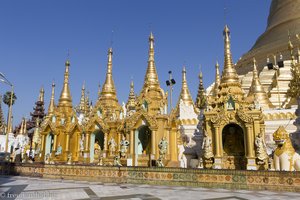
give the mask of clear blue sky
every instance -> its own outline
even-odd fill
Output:
[[[2,0],[0,4],[0,70],[15,86],[15,91],[18,98],[13,108],[14,120],[14,125],[19,123],[22,116],[29,118],[41,86],[45,87],[45,98],[46,110],[48,107],[52,80],[56,81],[56,102],[58,101],[63,81],[64,65],[67,55],[67,50],[70,49],[70,85],[74,105],[79,103],[81,88],[84,81],[90,93],[90,99],[96,102],[98,82],[102,85],[105,79],[107,56],[107,50],[110,46],[112,29],[114,30],[113,39],[114,56],[113,61],[113,75],[120,103],[127,100],[129,91],[130,78],[133,77],[135,84],[135,90],[138,94],[142,86],[147,65],[148,51],[148,37],[151,29],[155,38],[155,55],[156,65],[161,86],[166,90],[165,81],[168,77],[168,71],[172,70],[177,83],[174,89],[174,99],[177,101],[181,85],[181,71],[184,63],[187,67],[187,77],[190,90],[194,100],[197,92],[199,67],[201,63],[204,76],[205,87],[209,86],[214,78],[214,66],[217,58],[223,66],[223,42],[222,33],[224,25],[224,4],[227,8],[226,21],[231,30],[232,51],[234,62],[252,47],[258,36],[265,30],[271,0],[195,0],[187,1],[161,0],[143,1],[139,0],[83,1],[66,0],[48,1],[34,0],[20,1],[14,0],[6,1]],[[0,94],[10,89],[7,85],[0,83]],[[6,119],[7,108],[3,103],[2,105]]]

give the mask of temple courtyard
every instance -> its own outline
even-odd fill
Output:
[[[179,199],[200,199],[219,200],[224,199],[229,200],[240,199],[238,200],[247,199],[300,199],[300,193],[286,192],[260,191],[237,190],[215,189],[189,187],[163,186],[124,184],[119,184],[96,182],[80,181],[76,181],[60,179],[53,179],[37,178],[14,176],[0,176],[0,199],[61,199],[99,199],[103,200],[126,199],[132,199],[136,200],[141,199],[153,200],[166,199],[174,200]]]

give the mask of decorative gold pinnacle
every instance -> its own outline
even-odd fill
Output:
[[[88,112],[89,110],[91,105],[90,104],[89,95],[89,91],[87,91],[85,97],[85,106],[86,104],[85,111]]]
[[[136,96],[134,92],[134,84],[133,80],[131,80],[130,87],[130,91],[128,99],[126,106],[126,107],[128,110],[129,111],[131,110],[135,110],[136,102]]]
[[[25,117],[24,120],[23,133],[26,134],[27,132],[27,123]]]
[[[229,36],[230,32],[228,26],[226,25],[223,32],[224,38],[224,67],[219,88],[220,88],[220,90],[217,95],[220,95],[224,97],[229,95],[233,95],[237,96],[234,98],[240,98],[240,100],[244,97],[244,93],[241,87],[241,83],[240,83],[238,75],[234,67],[232,60],[231,52],[230,47],[230,40]],[[219,101],[226,101],[227,97],[219,99]]]
[[[115,86],[114,83],[112,76],[112,58],[113,52],[112,48],[109,48],[108,53],[108,59],[107,68],[106,79],[102,89],[101,95],[101,99],[112,99],[116,101],[117,101],[116,92]]]
[[[230,40],[230,31],[227,25],[226,24],[223,32],[224,40],[224,69],[222,75],[221,84],[231,83],[235,83],[240,84],[238,75],[234,67],[231,54],[230,45],[231,47]]]
[[[33,139],[32,137],[33,144],[32,144],[34,149],[37,147],[35,146],[39,144],[41,139],[40,130],[40,122],[38,117],[36,120],[35,129],[34,127]]]
[[[182,72],[182,86],[180,95],[179,100],[181,99],[185,105],[193,105],[193,101],[189,90],[188,87],[186,77],[186,69],[184,65]]]
[[[216,61],[215,70],[215,82],[213,90],[213,96],[216,96],[219,90],[220,82],[220,78],[219,65],[218,61]]]
[[[248,95],[248,97],[252,97],[254,100],[255,101],[259,103],[262,108],[266,109],[270,108],[274,108],[273,104],[270,101],[259,79],[258,74],[255,57],[254,59],[253,57],[253,77],[252,82]]]
[[[199,84],[198,91],[196,99],[196,107],[200,109],[203,109],[204,108],[206,103],[206,99],[205,90],[203,84],[203,76],[202,71],[200,71],[199,76]]]
[[[55,84],[53,81],[52,86],[51,97],[48,109],[48,115],[52,114],[54,113],[55,105]]]
[[[149,115],[157,115],[157,113],[163,113],[167,103],[167,99],[165,94],[163,90],[160,86],[156,69],[154,58],[154,37],[152,33],[151,33],[149,37],[149,53],[148,64],[144,80],[144,84],[141,92],[137,99],[137,110],[142,109],[148,112]]]
[[[19,134],[22,135],[26,133],[26,131],[24,131],[24,128],[27,128],[25,127],[26,121],[24,117],[23,116],[21,123],[21,125],[19,130]]]
[[[79,107],[79,110],[81,113],[85,113],[87,109],[86,108],[86,104],[85,100],[86,102],[85,87],[85,83],[83,83],[81,91],[81,95]]]
[[[67,60],[65,64],[65,70],[64,79],[64,83],[62,91],[60,97],[58,107],[67,107],[72,108],[72,98],[70,93],[69,82],[69,72],[70,62]]]
[[[101,95],[99,100],[97,103],[96,107],[101,105],[101,106],[104,116],[112,119],[116,119],[115,115],[116,116],[119,116],[121,110],[121,106],[119,105],[116,93],[116,91],[112,75],[112,56],[113,52],[112,48],[109,48],[108,53],[108,61],[107,66],[106,79],[104,84],[102,88]]]
[[[148,65],[145,77],[144,85],[144,89],[146,87],[151,88],[155,88],[160,87],[158,79],[158,77],[155,64],[154,57],[154,37],[151,31],[149,38],[149,52]]]
[[[39,97],[38,101],[44,102],[44,94],[45,92],[43,86],[40,90]]]
[[[98,99],[100,99],[101,95],[101,86],[102,85],[98,84]]]

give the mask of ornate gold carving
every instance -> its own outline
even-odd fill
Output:
[[[143,118],[148,122],[150,127],[154,129],[157,129],[157,123],[155,118],[151,116],[146,112],[142,110],[140,110],[140,111],[133,114],[133,115],[126,119],[127,124],[126,122],[128,128],[131,129],[135,126],[139,119],[143,119]]]
[[[253,122],[253,118],[242,110],[238,110],[237,113],[238,117],[244,122],[249,123]]]

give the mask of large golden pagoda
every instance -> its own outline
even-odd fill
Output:
[[[254,56],[257,61],[257,65],[259,66],[258,71],[262,71],[262,67],[266,65],[267,60],[268,56],[273,62],[273,56],[279,57],[280,53],[282,55],[284,60],[290,59],[290,53],[286,45],[288,38],[288,31],[294,35],[300,33],[300,14],[299,12],[300,0],[272,0],[269,13],[266,30],[257,40],[251,49],[245,54],[240,59],[237,64],[237,70],[238,74],[244,74],[252,70],[252,60]],[[292,42],[297,41],[296,37],[292,37]]]
[[[270,101],[274,107],[281,110],[276,112],[268,112],[265,118],[276,119],[279,114],[281,120],[286,120],[285,124],[291,119],[290,115],[293,115],[294,109],[289,110],[297,104],[295,100],[292,101],[287,95],[287,91],[289,88],[289,83],[292,79],[291,68],[292,63],[291,58],[290,43],[296,44],[292,53],[299,64],[300,58],[299,41],[298,41],[300,30],[300,16],[299,12],[300,0],[273,0],[270,7],[269,15],[266,30],[257,40],[251,49],[239,59],[235,67],[239,75],[242,85],[243,90],[248,94],[252,79],[252,71],[253,67],[252,60],[255,56],[259,77],[258,77]],[[276,130],[273,128],[267,127],[267,131],[270,136]],[[289,132],[293,131],[293,127],[288,126],[287,129]]]

